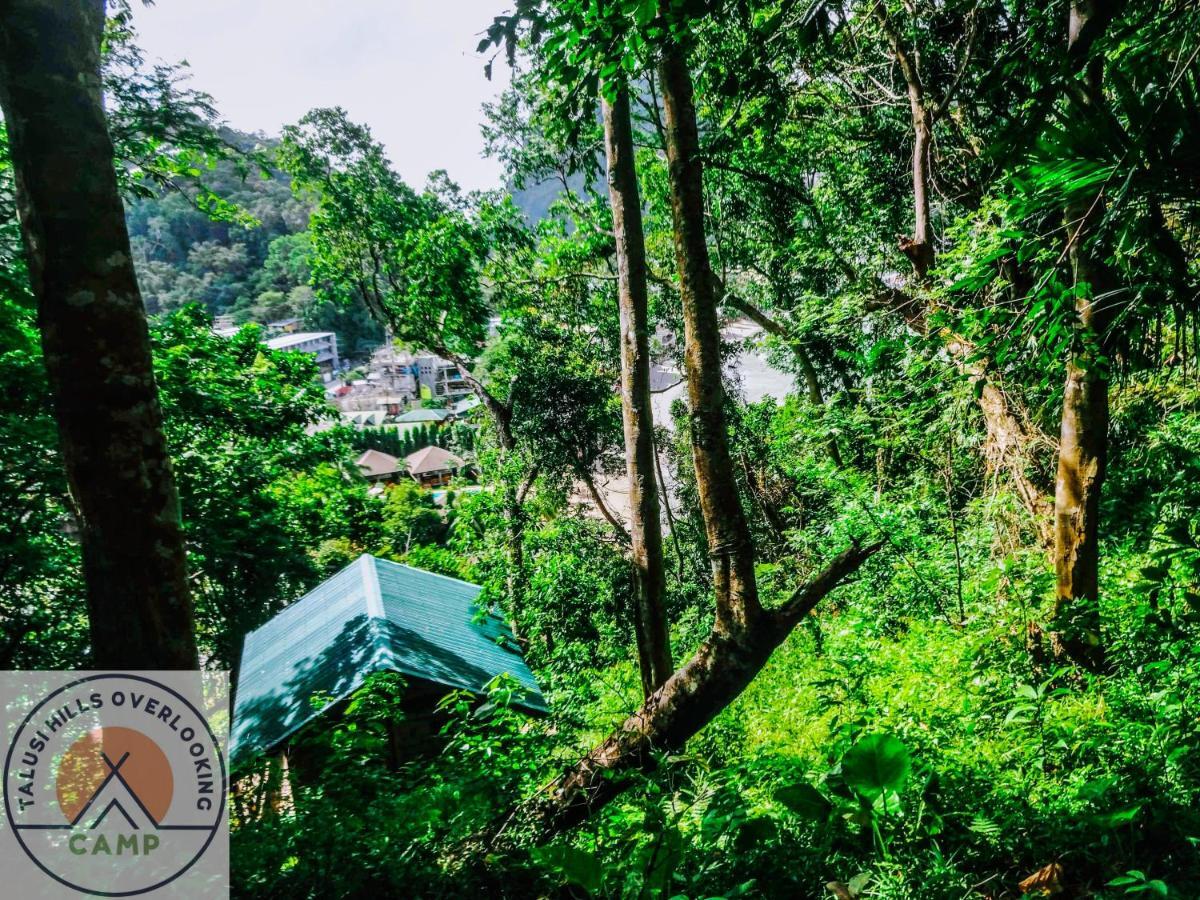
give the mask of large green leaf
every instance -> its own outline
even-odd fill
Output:
[[[911,758],[907,747],[892,734],[873,734],[860,739],[842,758],[843,777],[851,788],[868,800],[873,800],[887,791],[898,793],[902,790],[911,772]]]
[[[832,808],[831,802],[814,787],[807,783],[801,782],[793,785],[789,785],[779,788],[774,794],[774,799],[799,816],[818,821],[822,821],[827,818]]]

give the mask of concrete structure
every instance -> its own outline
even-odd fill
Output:
[[[414,361],[417,379],[422,397],[455,401],[472,392],[458,366],[439,357],[430,355],[417,357]]]
[[[266,340],[266,346],[273,350],[286,351],[298,351],[313,354],[320,370],[323,374],[331,374],[340,368],[337,346],[336,335],[331,332],[299,332],[281,335]]]
[[[300,319],[296,318],[290,318],[273,322],[267,323],[265,329],[269,335],[293,334],[299,332],[300,323]]]
[[[398,350],[390,343],[377,349],[372,355],[366,380],[379,399],[377,405],[388,408],[392,415],[398,414],[419,397],[419,390],[416,377],[414,360],[411,354]]]

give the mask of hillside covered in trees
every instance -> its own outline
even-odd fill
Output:
[[[487,110],[483,138],[512,191],[463,191],[446,171],[406,184],[369,127],[338,107],[317,107],[273,137],[234,133],[178,68],[146,65],[127,5],[12,0],[0,26],[0,419],[0,664],[9,669],[240,669],[244,637],[364,553],[481,586],[480,603],[503,618],[548,707],[524,706],[510,678],[438,695],[422,751],[400,752],[396,736],[416,734],[413,678],[375,672],[348,698],[306,694],[299,703],[326,711],[272,753],[236,757],[230,808],[233,895],[246,897],[949,898],[1200,897],[1200,8],[1188,1],[848,0],[517,0],[463,31],[485,78],[508,66],[512,85]],[[384,339],[454,362],[478,403],[468,421],[394,438],[395,455],[438,443],[472,450],[471,473],[435,491],[409,479],[370,484],[356,464],[365,436],[338,422],[309,356],[266,350],[257,329],[214,335],[213,316],[260,323],[291,316],[363,353]],[[796,392],[748,401],[737,365],[748,340],[795,380]],[[664,415],[655,379],[676,370],[687,388]]]

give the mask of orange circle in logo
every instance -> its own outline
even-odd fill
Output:
[[[95,803],[102,793],[112,793],[119,798],[131,796],[157,824],[163,821],[170,807],[174,785],[171,766],[163,750],[150,738],[138,731],[123,727],[103,727],[92,730],[72,744],[59,762],[56,779],[56,789],[59,808],[72,825],[83,815],[101,815],[104,805]]]

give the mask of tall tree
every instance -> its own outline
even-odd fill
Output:
[[[933,140],[935,126],[949,113],[969,69],[981,28],[979,8],[972,8],[961,21],[961,56],[954,71],[949,73],[937,96],[933,96],[921,68],[922,54],[917,46],[906,42],[884,3],[872,1],[871,14],[877,22],[902,79],[908,103],[913,142],[912,179],[913,234],[899,240],[899,248],[911,263],[915,281],[910,292],[888,291],[887,298],[909,325],[920,333],[928,332],[937,307],[920,296],[931,288],[931,275],[938,258],[932,224],[930,198],[935,180]],[[1032,518],[1033,526],[1046,546],[1053,542],[1051,506],[1045,492],[1030,475],[1035,449],[1045,441],[999,383],[999,374],[973,343],[949,328],[940,328],[942,342],[960,372],[971,381],[986,427],[988,460],[996,469],[1006,471],[1016,495]]]
[[[399,339],[427,349],[454,363],[491,418],[503,457],[512,458],[517,448],[511,403],[474,374],[475,363],[486,340],[490,311],[485,297],[482,270],[489,254],[511,252],[525,240],[512,207],[483,200],[473,208],[444,175],[431,177],[430,189],[419,195],[396,174],[367,127],[350,122],[343,109],[313,109],[296,125],[285,128],[279,159],[298,192],[315,192],[320,200],[311,217],[313,285],[323,297],[343,304],[356,297]],[[526,472],[520,485],[507,478],[504,489],[509,551],[509,600],[519,613],[525,588],[523,501],[534,474]]]
[[[611,98],[603,97],[602,104],[609,192],[616,249],[620,319],[621,402],[630,508],[630,542],[638,584],[635,627],[643,689],[646,697],[667,680],[673,670],[665,600],[666,586],[662,528],[655,467],[654,426],[650,386],[649,320],[646,261],[640,194],[638,186],[628,86],[621,82]]]
[[[691,657],[615,731],[558,779],[549,793],[531,800],[529,812],[543,840],[580,822],[623,790],[628,770],[653,767],[657,753],[678,749],[742,693],[801,619],[880,547],[854,544],[777,608],[765,609],[758,598],[753,539],[742,507],[729,448],[722,371],[718,286],[710,264],[704,220],[703,172],[692,83],[684,43],[690,37],[686,16],[677,17],[664,2],[654,29],[661,42],[658,76],[665,110],[665,131],[676,256],[685,327],[685,353],[692,452],[702,517],[706,531],[714,594],[714,621],[711,632]]]
[[[143,305],[135,276],[102,99],[99,52],[106,14],[102,0],[56,3],[49,0],[14,0],[6,5],[0,29],[0,98],[7,124],[31,284],[36,297],[44,358],[80,535],[88,601],[93,663],[99,667],[195,668],[197,659],[178,498],[165,442]]]
[[[1107,467],[1109,407],[1108,370],[1116,284],[1100,250],[1094,246],[1097,226],[1105,214],[1103,194],[1097,191],[1093,196],[1077,196],[1065,205],[1068,255],[1073,278],[1080,337],[1077,350],[1068,361],[1063,399],[1054,510],[1054,558],[1056,578],[1055,627],[1059,629],[1064,648],[1077,662],[1098,671],[1106,666],[1100,630],[1099,591],[1099,505]],[[1096,38],[1103,33],[1116,5],[1089,0],[1074,0],[1070,6],[1067,50],[1073,78],[1081,78],[1079,89],[1085,109],[1103,102],[1103,57],[1088,53]]]

